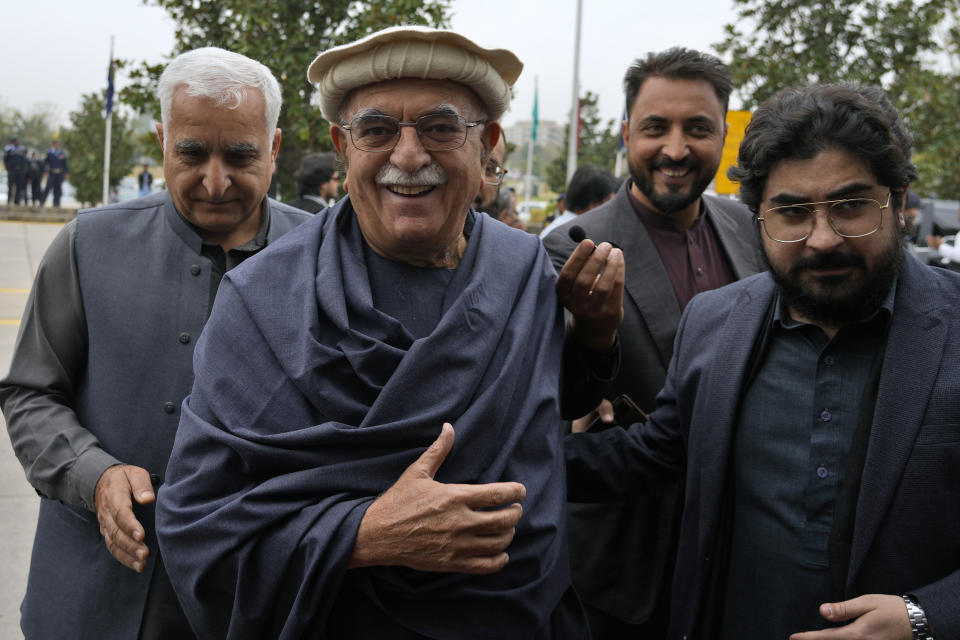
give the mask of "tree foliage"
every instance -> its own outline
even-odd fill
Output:
[[[22,112],[16,109],[0,105],[0,139],[5,145],[11,137],[17,136],[21,144],[29,150],[34,150],[39,153],[47,150],[56,131],[57,112],[55,107],[51,104],[42,104],[27,112]]]
[[[619,138],[618,121],[611,119],[604,123],[599,114],[598,105],[598,95],[588,91],[580,103],[580,143],[577,159],[577,166],[593,166],[613,172]],[[565,192],[567,179],[567,149],[569,142],[569,124],[565,126],[564,152],[548,165],[546,171],[546,179],[552,191]]]
[[[924,194],[948,198],[960,198],[960,121],[957,117],[959,74],[943,70],[950,59],[957,60],[960,37],[957,26],[960,13],[960,0],[732,0],[738,12],[737,22],[725,27],[725,40],[714,47],[730,61],[734,84],[745,108],[752,109],[781,89],[819,83],[844,81],[879,85],[885,89],[916,137],[916,161],[921,170],[919,182],[913,187]]]
[[[76,189],[76,200],[89,206],[102,201],[105,123],[105,91],[98,94],[83,94],[80,109],[69,114],[71,127],[62,134],[63,146],[68,155],[70,182]],[[111,188],[117,185],[123,177],[129,174],[135,165],[138,157],[138,146],[132,122],[120,112],[114,109],[111,125],[111,158],[109,184]]]
[[[439,27],[445,26],[449,0],[291,0],[252,2],[248,0],[143,0],[165,9],[176,24],[174,56],[185,51],[204,46],[217,46],[237,52],[259,61],[269,67],[281,85],[283,104],[278,125],[282,129],[283,135],[276,176],[276,185],[285,198],[296,192],[293,174],[302,156],[310,152],[332,150],[328,124],[311,103],[316,89],[306,79],[306,69],[319,52],[353,40],[385,27],[402,24],[422,24]],[[149,65],[144,63],[131,71],[132,84],[121,92],[121,100],[141,111],[153,113],[159,121],[160,111],[156,95],[156,84],[165,65]]]

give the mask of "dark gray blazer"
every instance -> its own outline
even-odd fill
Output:
[[[14,448],[34,486],[42,496],[26,593],[21,609],[21,626],[26,638],[136,638],[155,564],[150,557],[143,575],[126,568],[110,555],[100,534],[90,486],[106,466],[119,462],[147,468],[157,486],[162,483],[178,423],[181,403],[191,389],[193,347],[205,323],[211,302],[211,262],[201,254],[202,239],[177,213],[167,192],[78,214],[72,243],[52,244],[51,250],[70,254],[71,261],[58,253],[57,264],[66,265],[64,274],[48,271],[49,255],[39,269],[36,288],[56,283],[77,288],[83,307],[36,309],[47,296],[32,292],[9,376],[0,384],[0,392]],[[269,243],[312,216],[270,200]],[[146,532],[145,544],[157,553],[153,505],[134,509]]]
[[[669,570],[670,549],[679,491],[677,485],[664,485],[659,491],[632,497],[627,505],[614,502],[570,505],[571,560],[575,586],[586,603],[634,625],[650,619],[665,572]],[[656,395],[663,386],[681,313],[671,282],[651,238],[628,198],[629,179],[610,202],[582,215],[571,223],[581,226],[590,240],[614,242],[623,249],[626,270],[623,319],[620,329],[622,361],[619,376],[612,382],[608,399],[626,393],[646,412],[653,410]],[[750,211],[737,201],[704,195],[706,217],[712,224],[737,280],[765,269]],[[545,237],[544,244],[558,272],[576,245],[563,227]]]
[[[960,275],[923,265],[907,254],[905,268],[899,280],[857,504],[845,593],[848,598],[870,593],[915,594],[939,637],[960,638],[960,371],[956,368],[960,358]],[[569,436],[565,444],[569,485],[572,499],[595,499],[617,494],[673,474],[686,474],[686,495],[672,595],[669,639],[710,637],[693,632],[705,604],[713,595],[707,585],[721,518],[721,499],[742,386],[751,352],[775,289],[769,274],[762,274],[696,297],[687,308],[677,332],[674,357],[656,410],[647,424],[635,424],[627,431],[612,429],[603,433]]]

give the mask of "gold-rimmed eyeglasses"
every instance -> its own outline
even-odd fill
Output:
[[[348,124],[340,124],[339,127],[349,132],[352,144],[359,150],[371,152],[389,152],[395,148],[399,140],[402,127],[415,127],[420,143],[426,151],[444,151],[458,149],[464,145],[468,131],[478,125],[485,124],[484,120],[468,122],[460,115],[442,113],[425,115],[412,122],[402,122],[391,116],[376,114],[359,115]]]
[[[818,202],[790,204],[773,207],[763,212],[763,216],[756,218],[762,225],[766,235],[776,242],[785,243],[799,242],[808,238],[813,230],[816,212],[819,207],[825,206],[827,219],[833,231],[844,238],[857,238],[871,235],[882,227],[883,210],[889,208],[892,194],[888,195],[887,204],[881,205],[879,201],[869,198],[851,198]]]
[[[492,186],[496,186],[500,184],[505,176],[508,172],[508,170],[501,166],[496,160],[490,159],[487,163],[484,172],[484,179],[485,183]]]

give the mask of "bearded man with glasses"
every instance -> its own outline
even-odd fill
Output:
[[[559,390],[564,332],[555,272],[538,239],[478,213],[472,208],[521,64],[510,51],[484,48],[451,31],[399,26],[321,53],[309,68],[334,145],[345,163],[347,196],[306,223],[303,231],[223,283],[204,335],[197,346],[195,386],[185,407],[165,485],[158,498],[158,523],[169,574],[193,626],[203,638],[584,638],[588,633],[567,566]],[[622,254],[608,245],[578,251],[570,267],[581,275],[567,294],[576,298],[568,384],[598,385],[614,363],[623,281]]]
[[[779,93],[755,111],[730,176],[741,183],[741,199],[754,212],[769,271],[694,298],[682,317],[667,380],[648,422],[624,429],[568,436],[565,447],[572,500],[617,495],[685,474],[686,492],[672,596],[670,638],[825,640],[835,638],[918,640],[960,637],[960,520],[956,506],[960,487],[960,339],[960,275],[924,266],[903,250],[905,191],[918,174],[910,159],[913,141],[885,94],[875,87],[824,85]]]

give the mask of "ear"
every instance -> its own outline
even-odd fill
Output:
[[[905,226],[905,215],[904,213],[906,205],[906,196],[907,190],[905,189],[902,191],[893,193],[892,197],[896,199],[899,204],[897,218],[899,225],[902,230]]]
[[[281,129],[277,128],[274,133],[271,149],[271,159],[275,162],[281,145],[282,133]]]
[[[161,151],[162,153],[164,150],[164,143],[163,126],[161,122],[157,122],[155,126]]]
[[[341,156],[345,157],[345,149],[349,142],[347,139],[347,134],[339,127],[335,125],[331,125],[329,131],[331,140],[336,150]]]
[[[629,146],[629,121],[624,119],[621,123],[621,135],[624,142],[624,146],[627,147]]]
[[[490,122],[485,125],[482,134],[482,139],[487,146],[487,149],[492,150],[499,140],[502,132],[500,124],[497,122]]]
[[[724,121],[724,125],[723,128],[722,141],[722,145],[726,144],[725,143],[726,137],[730,127],[729,122]]]

